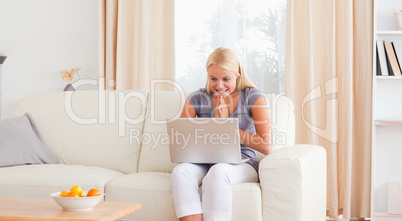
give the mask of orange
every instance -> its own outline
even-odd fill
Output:
[[[62,191],[59,196],[62,197],[66,197],[68,193],[68,191]]]
[[[80,196],[77,192],[73,191],[69,191],[71,192],[67,192],[69,193],[65,196],[70,197],[80,197]]]
[[[78,184],[77,186],[73,186],[70,190],[70,192],[73,191],[78,193],[80,197],[82,194],[82,189]]]
[[[86,196],[88,197],[95,196],[99,196],[100,195],[100,191],[99,190],[94,188],[95,189],[90,189],[87,194]]]

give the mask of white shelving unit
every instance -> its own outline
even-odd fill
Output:
[[[390,214],[387,212],[388,204],[388,185],[389,181],[402,181],[402,77],[392,76],[376,76],[376,41],[381,40],[390,42],[394,42],[394,46],[398,56],[399,61],[402,62],[402,31],[399,30],[397,21],[392,8],[402,9],[402,0],[374,0],[373,57],[373,90],[372,149],[372,171],[371,194],[371,217],[372,221],[402,221],[402,214]]]

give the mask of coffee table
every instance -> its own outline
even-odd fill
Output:
[[[138,203],[128,202],[123,202],[103,201],[101,202],[91,210],[87,211],[65,211],[52,199],[27,199],[5,198],[0,198],[0,220],[17,221],[23,220],[28,221],[35,221],[50,220],[54,221],[77,220],[86,221],[95,220],[104,221],[115,220],[142,208],[142,205]]]

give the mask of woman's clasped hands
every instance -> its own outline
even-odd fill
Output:
[[[215,118],[228,118],[229,116],[229,109],[224,100],[223,96],[218,96],[218,104],[216,108],[215,109]]]

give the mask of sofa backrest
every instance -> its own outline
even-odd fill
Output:
[[[266,94],[266,102],[267,104],[272,126],[272,133],[273,147],[271,151],[275,151],[281,148],[286,146],[290,146],[295,144],[295,123],[294,106],[292,101],[288,98],[282,95],[274,94]],[[260,159],[266,155],[264,155],[258,152],[257,155],[257,159],[261,160]]]
[[[130,91],[89,91],[59,92],[34,95],[21,100],[17,109],[17,115],[28,113],[33,123],[37,128],[44,142],[49,149],[56,157],[60,163],[67,164],[76,164],[101,167],[111,169],[125,173],[132,173],[137,172],[138,158],[140,153],[141,141],[138,139],[142,133],[145,117],[148,92],[143,90],[132,90]]]
[[[142,144],[138,168],[138,172],[171,172],[176,164],[170,162],[169,141],[166,124],[166,119],[177,118],[180,116],[182,108],[188,94],[170,91],[157,91],[153,92],[150,92],[149,97],[143,135]]]
[[[59,92],[34,95],[21,100],[17,109],[17,115],[28,113],[33,123],[37,128],[45,144],[56,157],[61,164],[76,164],[101,167],[111,169],[125,173],[146,172],[171,172],[176,164],[170,163],[169,144],[169,138],[167,134],[166,119],[179,117],[184,103],[189,93],[183,93],[168,91],[160,91],[150,92],[143,90],[132,90],[128,91],[89,91]],[[295,121],[293,103],[287,98],[281,95],[269,94],[266,99],[272,123],[274,144],[273,151],[295,143]],[[263,154],[258,154],[258,159],[262,158]]]
[[[148,101],[147,116],[145,120],[143,142],[139,161],[138,172],[171,172],[176,164],[170,163],[170,158],[167,131],[165,120],[172,118],[179,117],[185,100],[189,93],[184,94],[177,92],[155,91],[157,92],[150,92]],[[273,94],[268,94],[266,100],[270,115],[273,129],[273,134],[274,146],[272,152],[285,146],[293,145],[295,142],[295,124],[294,107],[292,101],[284,96]],[[258,153],[258,159],[262,158],[264,154]]]

